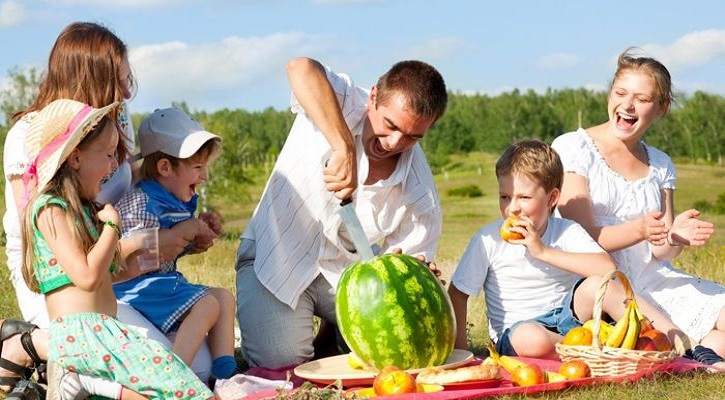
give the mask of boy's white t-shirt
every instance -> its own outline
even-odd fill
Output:
[[[530,256],[525,246],[507,243],[501,239],[499,231],[502,221],[501,219],[480,229],[471,239],[451,279],[451,283],[462,292],[470,296],[476,296],[483,288],[486,304],[490,338],[496,342],[504,330],[517,322],[534,318],[562,306],[563,300],[580,276],[539,261]],[[600,253],[604,251],[579,224],[563,218],[549,217],[547,228],[541,239],[544,245],[550,248],[569,252],[588,253]]]

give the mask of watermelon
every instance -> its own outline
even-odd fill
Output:
[[[453,350],[456,334],[454,313],[448,294],[436,276],[420,261],[412,256],[401,254],[385,254],[372,259],[351,264],[343,273],[339,282],[336,295],[336,313],[338,325],[345,342],[356,355],[366,363],[378,369],[393,364],[403,369],[415,369],[444,364]]]

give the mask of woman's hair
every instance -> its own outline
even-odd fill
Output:
[[[375,107],[379,103],[385,105],[394,93],[401,93],[405,98],[409,108],[416,116],[434,117],[434,121],[439,119],[445,111],[447,103],[447,93],[444,80],[440,73],[432,66],[421,61],[409,60],[396,63],[383,75],[379,79],[376,86],[378,91]]]
[[[526,139],[515,142],[506,149],[496,163],[495,168],[496,177],[499,179],[504,176],[515,174],[523,175],[533,180],[543,187],[547,193],[555,189],[561,190],[564,172],[562,163],[558,154],[549,144],[535,139]]]
[[[180,158],[168,155],[160,151],[155,152],[150,154],[144,158],[139,172],[141,180],[150,179],[157,180],[160,176],[157,166],[160,159],[168,159],[173,168],[176,168],[180,163],[189,161],[194,162],[210,162],[217,158],[221,152],[221,145],[219,141],[211,139],[206,142],[191,156],[185,159]]]
[[[625,73],[630,72],[642,73],[651,77],[655,84],[657,97],[656,101],[666,112],[669,108],[674,98],[673,94],[671,77],[669,72],[665,66],[660,62],[653,58],[638,55],[639,49],[631,47],[620,54],[618,58],[617,67],[612,84]]]
[[[47,194],[64,200],[68,206],[65,210],[68,225],[73,233],[81,239],[86,255],[95,244],[98,239],[93,237],[85,222],[84,208],[86,208],[93,224],[100,234],[103,225],[97,218],[97,207],[93,201],[81,198],[79,193],[81,186],[77,172],[70,167],[66,161],[61,166],[43,190],[32,196],[24,212],[22,245],[24,257],[22,270],[24,279],[29,288],[35,292],[39,292],[39,285],[34,273],[33,262],[36,258],[35,249],[33,245],[36,222],[33,218],[33,205],[40,195]],[[108,124],[118,124],[109,116],[105,116],[83,139],[76,148],[82,151],[98,138]],[[121,266],[122,259],[118,246],[113,261],[117,266]],[[40,214],[42,209],[38,209],[36,216]]]
[[[12,119],[17,119],[30,112],[38,111],[56,99],[66,98],[82,102],[97,109],[124,100],[124,93],[127,89],[134,93],[135,83],[132,76],[119,76],[120,69],[128,60],[127,45],[111,31],[100,24],[89,22],[74,22],[67,26],[59,35],[50,53],[47,67],[42,76],[37,99],[28,108],[14,114]],[[125,143],[121,140],[118,147],[119,162],[125,160],[126,152]],[[114,111],[114,118],[118,117]]]

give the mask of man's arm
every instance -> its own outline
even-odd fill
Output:
[[[336,198],[344,199],[350,197],[353,193],[357,186],[356,167],[356,157],[353,136],[345,121],[335,93],[328,79],[324,68],[318,61],[304,57],[292,59],[287,65],[287,73],[293,93],[309,118],[321,131],[332,148],[332,154],[323,171],[323,178],[327,186],[327,190],[335,193]]]

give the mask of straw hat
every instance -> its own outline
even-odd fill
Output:
[[[112,111],[118,106],[117,102],[102,108],[96,109],[81,102],[67,99],[60,99],[52,102],[39,111],[32,119],[25,140],[25,147],[31,163],[25,173],[23,179],[26,184],[26,192],[30,189],[27,184],[32,180],[38,181],[36,191],[40,191],[45,187],[72,152],[82,140],[97,124],[101,119]]]

